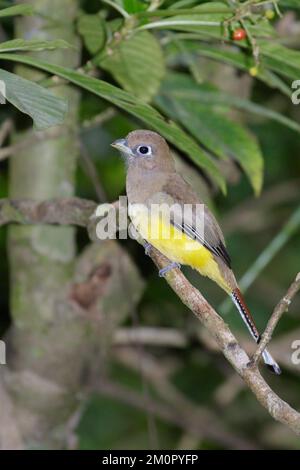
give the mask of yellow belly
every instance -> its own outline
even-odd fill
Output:
[[[140,235],[169,259],[174,262],[189,266],[195,269],[201,274],[208,277],[213,280],[228,293],[230,289],[225,281],[211,252],[197,241],[193,240],[173,226],[165,222],[162,217],[150,218],[147,212],[142,210],[130,214],[133,224]]]

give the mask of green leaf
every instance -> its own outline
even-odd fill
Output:
[[[165,67],[163,53],[159,42],[151,33],[144,31],[123,39],[120,42],[114,49],[111,54],[101,60],[100,66],[111,73],[117,82],[122,85],[125,89],[144,101],[150,101],[152,97],[156,94],[158,90],[165,72]]]
[[[161,95],[155,99],[161,109],[171,118],[177,121],[181,124],[204,146],[219,157],[223,159],[233,158],[238,161],[250,180],[256,194],[259,194],[262,185],[263,169],[263,158],[259,147],[256,141],[250,132],[237,123],[232,121],[223,113],[217,112],[212,104],[203,104],[197,97],[196,91],[202,87],[196,83],[188,76],[176,74],[165,81],[163,86]],[[188,98],[187,95],[174,94],[174,89],[190,90],[194,91],[193,95]]]
[[[191,81],[188,87],[183,84],[181,86],[182,76],[185,81],[185,76],[178,74],[171,74],[172,80],[172,91],[173,95],[181,99],[194,100],[200,101],[201,103],[212,106],[212,105],[216,105],[228,108],[235,108],[239,110],[246,111],[264,118],[271,119],[297,132],[300,132],[300,125],[295,121],[269,108],[251,101],[228,94],[218,90],[207,84],[197,84]]]
[[[24,113],[29,115],[33,119],[35,127],[39,130],[45,129],[62,123],[64,119],[67,109],[66,101],[56,96],[51,92],[37,84],[1,69],[0,70],[0,80],[4,82],[6,90],[6,99],[17,108]]]
[[[189,7],[193,5],[198,1],[196,0],[180,0],[172,4],[172,8],[179,9],[183,7]]]
[[[150,127],[158,132],[181,151],[185,153],[209,175],[214,182],[225,192],[226,188],[224,179],[215,163],[206,152],[202,151],[194,140],[183,131],[180,127],[173,123],[168,121],[158,112],[150,106],[141,102],[129,93],[114,86],[106,82],[70,69],[45,62],[29,56],[13,54],[0,54],[0,59],[15,61],[32,66],[61,77],[82,88],[89,91],[115,105],[121,109],[140,119]]]
[[[280,0],[280,8],[286,8],[290,9],[292,8],[296,9],[300,9],[300,5],[299,0]]]
[[[224,21],[231,19],[233,15],[232,10],[223,3],[219,2],[208,2],[194,7],[191,14],[180,14],[161,20],[156,20],[141,26],[139,29],[147,29],[160,28],[180,31],[193,32],[200,35],[202,39],[215,39],[224,40]],[[246,20],[246,23],[249,31],[253,36],[258,37],[272,38],[277,36],[277,33],[266,18],[256,17],[258,23],[254,24]],[[241,41],[240,46],[249,47],[248,41]],[[232,26],[238,26],[239,22],[235,21]],[[225,37],[228,41],[231,39]]]
[[[105,26],[103,19],[97,14],[84,14],[79,17],[78,22],[78,30],[81,36],[83,37],[84,43],[89,52],[93,55],[100,51],[104,47],[106,39]]]
[[[3,17],[13,16],[20,15],[32,15],[34,11],[34,9],[32,5],[28,4],[21,4],[9,7],[0,10],[0,18]]]
[[[146,3],[141,2],[143,1],[137,0],[123,0],[123,6],[126,11],[131,14],[137,13],[141,11],[144,11],[147,7]]]
[[[296,50],[288,48],[275,41],[267,41],[263,39],[257,39],[257,43],[259,47],[261,63],[257,77],[272,87],[278,88],[285,94],[290,95],[290,89],[286,86],[282,80],[271,72],[272,70],[282,75],[284,75],[294,80],[299,78],[300,74],[300,52]],[[247,71],[253,64],[253,60],[252,56],[247,55],[241,50],[234,45],[235,49],[230,50],[225,48],[221,49],[204,43],[200,41],[185,41],[185,48],[201,55],[225,62]],[[239,46],[248,51],[248,45],[245,43],[240,43]]]
[[[175,34],[173,38],[175,40],[168,44],[166,50],[167,56],[173,60],[178,60],[178,57],[182,57],[182,61],[186,64],[186,55],[189,54],[192,61],[194,56],[201,56],[230,65],[238,69],[249,73],[249,69],[254,66],[255,63],[253,57],[240,48],[233,45],[229,46],[218,47],[207,44],[201,41],[189,40],[182,40],[180,34]],[[256,78],[266,83],[269,87],[278,89],[289,98],[291,93],[290,87],[277,75],[270,70],[269,70],[261,64],[258,71]],[[178,47],[181,43],[185,52],[183,53],[180,47]]]
[[[119,31],[122,27],[124,23],[122,18],[118,17],[106,22],[105,25],[109,32],[109,35],[113,35],[114,33]]]
[[[284,75],[294,80],[299,78],[300,72],[300,51],[288,48],[276,41],[276,32],[266,20],[262,20],[254,25],[248,25],[249,31],[256,37],[259,48],[261,61],[261,67],[259,73],[259,78],[274,86],[280,88],[282,92],[287,92],[282,81],[280,83],[278,78],[267,69],[270,69],[282,75]],[[197,33],[199,39],[213,38],[222,39],[222,28],[218,27],[209,27],[193,25],[186,26],[167,26],[172,29],[193,32]],[[215,50],[199,42],[199,52],[216,58],[221,59],[221,54],[225,60],[232,61],[236,67],[239,61],[238,56],[234,56],[234,53]],[[239,45],[240,47],[249,49],[249,44],[245,41],[241,41]],[[212,21],[212,15],[201,15],[202,20],[205,19]],[[176,16],[172,18],[171,22],[180,18]],[[195,13],[194,19],[201,17]],[[195,11],[201,9],[198,6]],[[267,36],[268,40],[262,38]],[[248,62],[252,60],[251,56]],[[269,38],[273,38],[272,42]],[[240,66],[243,64],[240,61]]]
[[[233,66],[241,70],[248,72],[250,68],[254,65],[254,61],[252,57],[246,54],[240,49],[236,47],[231,49],[225,48],[219,48],[202,43],[198,41],[198,42],[194,44],[193,50],[202,56],[210,58]],[[279,77],[269,70],[261,66],[258,70],[256,78],[262,81],[272,88],[279,89],[281,92],[290,97],[290,88]],[[184,43],[188,47],[192,45],[186,42]]]
[[[281,45],[281,44],[274,42],[264,41],[260,40],[258,43],[260,48],[260,52],[264,58],[264,63],[273,70],[294,80],[299,78],[300,74],[300,51],[293,50]]]
[[[56,40],[43,40],[35,39],[31,40],[17,39],[12,40],[0,43],[0,52],[25,51],[36,51],[51,50],[65,48],[71,48],[74,47],[65,41],[60,39]]]
[[[172,30],[186,31],[206,34],[213,37],[221,37],[222,33],[222,29],[221,25],[224,20],[233,15],[230,12],[221,14],[217,12],[221,7],[223,12],[226,7],[225,5],[218,2],[211,2],[209,5],[209,10],[212,13],[202,13],[201,10],[206,10],[208,4],[204,4],[191,9],[191,14],[180,14],[178,9],[179,14],[165,19],[155,20],[140,27],[140,29],[147,29],[160,28]],[[216,9],[216,13],[212,12]]]

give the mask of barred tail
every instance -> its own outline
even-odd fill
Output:
[[[234,289],[231,294],[231,297],[241,316],[244,322],[249,330],[251,335],[258,345],[261,338],[253,319],[250,312],[245,303],[242,295],[239,289]],[[279,366],[272,357],[270,353],[265,349],[262,354],[263,359],[268,368],[277,375],[281,375],[281,370]]]

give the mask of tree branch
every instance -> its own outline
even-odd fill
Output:
[[[194,286],[192,286],[179,269],[174,269],[166,275],[166,281],[186,306],[190,309],[213,336],[225,357],[241,377],[260,403],[264,406],[273,418],[287,426],[298,435],[300,435],[300,414],[276,394],[265,381],[258,369],[256,364],[251,364],[248,356],[238,343],[228,326]],[[96,204],[92,202],[79,199],[72,198],[44,202],[28,201],[16,201],[0,200],[0,226],[10,222],[29,223],[72,224],[82,226],[89,226]],[[152,249],[150,255],[159,270],[168,264],[168,260],[156,250]]]
[[[133,345],[137,345],[139,344],[164,347],[185,348],[188,343],[188,337],[182,332],[174,328],[139,327],[121,327],[114,334],[114,346]]]
[[[60,127],[56,128],[51,128],[44,131],[39,131],[23,137],[23,139],[13,144],[6,147],[0,149],[0,161],[5,160],[5,159],[14,155],[18,155],[20,152],[29,148],[34,144],[40,143],[45,141],[45,139],[49,140],[51,139],[55,139],[62,136],[66,131],[64,127]],[[0,133],[0,142],[1,144],[2,137]]]
[[[269,320],[266,328],[262,336],[258,347],[255,353],[252,358],[253,364],[257,364],[259,360],[261,355],[269,342],[276,327],[282,315],[287,311],[290,304],[292,300],[299,290],[300,288],[300,273],[298,273],[295,280],[290,287],[287,293],[280,301],[275,308],[272,315]]]
[[[41,224],[75,225],[83,227],[87,227],[90,223],[90,219],[97,206],[96,202],[75,198],[63,198],[44,201],[40,201],[29,199],[16,200],[0,199],[0,226],[11,223],[24,224],[24,225]]]
[[[8,118],[1,124],[0,131],[0,147],[2,147],[3,143],[10,134],[13,128],[13,121],[9,118]]]
[[[226,358],[252,391],[258,400],[268,411],[273,418],[287,426],[298,435],[300,435],[300,414],[287,403],[280,398],[269,386],[261,375],[256,365],[252,365],[246,352],[241,348],[236,339],[227,325],[196,288],[192,286],[179,269],[174,269],[165,276],[168,283],[182,301],[196,316],[212,335]],[[150,256],[160,270],[168,264],[168,260],[160,253],[156,250],[152,248]]]

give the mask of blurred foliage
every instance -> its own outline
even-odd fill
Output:
[[[263,2],[259,8],[254,1],[241,2],[165,1],[120,0],[115,1],[82,0],[80,14],[75,25],[83,43],[81,70],[76,71],[39,61],[38,55],[25,52],[50,49],[74,47],[62,41],[38,41],[12,37],[13,15],[33,13],[27,5],[12,6],[5,1],[6,11],[1,9],[0,79],[6,79],[8,101],[33,119],[38,129],[61,123],[67,104],[50,92],[57,80],[65,79],[81,88],[80,136],[83,150],[90,163],[88,171],[82,158],[77,171],[77,196],[89,199],[98,199],[100,193],[112,202],[125,192],[125,174],[122,161],[110,146],[111,142],[136,128],[152,127],[168,139],[194,185],[214,208],[223,225],[237,278],[241,277],[282,228],[299,203],[300,185],[300,108],[293,105],[290,98],[292,81],[300,77],[300,34],[299,1]],[[151,262],[133,241],[121,242],[131,252],[148,284],[138,310],[125,324],[176,328],[186,334],[189,344],[183,349],[141,347],[141,360],[138,372],[113,359],[107,366],[110,379],[146,396],[161,398],[148,382],[143,369],[143,354],[151,354],[159,367],[163,364],[172,383],[194,404],[200,404],[216,411],[226,427],[237,435],[241,433],[257,446],[264,448],[299,448],[299,443],[287,432],[277,427],[248,392],[240,387],[224,407],[216,398],[218,389],[233,373],[219,354],[211,349],[199,324],[158,276]],[[184,432],[175,425],[104,394],[96,394],[90,401],[78,429],[80,448],[177,448],[184,442]],[[298,232],[268,265],[247,293],[247,300],[262,330],[273,308],[299,270],[300,237]],[[1,330],[5,330],[9,321],[8,297],[9,273],[7,262],[5,229],[0,230],[0,290]],[[300,409],[299,367],[285,369],[282,378],[267,378],[280,394]],[[186,274],[217,309],[224,298],[223,293],[210,282],[185,268]],[[285,334],[299,329],[300,300],[296,300],[278,327],[274,343]],[[20,62],[49,72],[50,76],[34,84],[12,74],[14,62]],[[27,118],[10,105],[0,108],[1,123],[11,117],[20,129],[29,125]],[[0,158],[0,197],[8,197],[8,161]],[[226,319],[243,342],[248,340],[238,315],[232,309]],[[220,448],[218,443],[205,438],[192,441],[195,448]],[[248,37],[238,43],[232,40],[232,32],[238,27],[244,27]],[[78,236],[80,251],[87,242],[85,236]],[[237,3],[241,8],[239,16],[232,9]],[[268,21],[266,11],[272,11],[274,18]],[[276,7],[277,3],[283,14],[281,19]],[[98,178],[91,176],[92,167]]]

